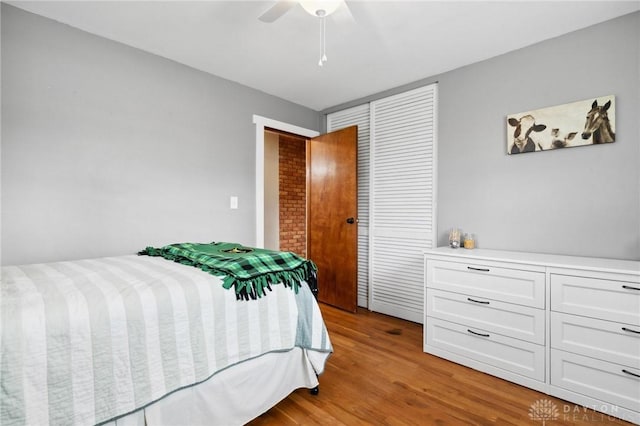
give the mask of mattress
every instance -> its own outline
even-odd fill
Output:
[[[166,405],[157,401],[173,400],[176,395],[210,393],[207,383],[216,383],[215,376],[232,370],[249,382],[258,378],[251,363],[268,354],[300,353],[303,360],[297,368],[306,379],[295,381],[303,386],[315,385],[308,377],[322,373],[326,359],[332,348],[319,308],[307,286],[302,285],[298,294],[281,285],[274,285],[268,295],[257,300],[237,301],[234,292],[223,289],[220,278],[194,268],[162,259],[143,256],[115,257],[43,264],[3,267],[0,297],[0,421],[2,425],[41,424],[98,424],[115,420],[128,421],[127,414],[141,412],[152,424]],[[245,399],[235,386],[226,388],[216,389],[232,398]],[[284,396],[266,397],[271,405]],[[214,399],[207,404],[221,409]]]

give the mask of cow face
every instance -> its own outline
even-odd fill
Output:
[[[561,132],[559,128],[555,128],[551,130],[552,141],[551,144],[551,149],[562,148],[569,146],[569,142],[576,136],[577,132],[573,132],[567,133]]]
[[[528,146],[533,146],[533,150],[535,150],[535,146],[529,137],[532,132],[540,132],[546,129],[546,125],[542,124],[536,124],[534,116],[526,115],[519,119],[509,118],[508,122],[510,126],[515,127],[514,134],[514,145],[512,148],[512,154],[517,148],[517,152],[524,152]]]

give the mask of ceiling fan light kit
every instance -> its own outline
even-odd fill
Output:
[[[313,16],[320,18],[320,58],[318,61],[318,66],[322,67],[327,60],[326,51],[326,17],[335,12],[342,2],[344,0],[300,0],[300,4],[306,12]]]
[[[320,57],[317,65],[322,67],[327,60],[326,49],[326,23],[325,18],[333,13],[343,4],[347,7],[343,0],[299,0],[298,2],[307,13],[320,19]],[[275,5],[262,15],[258,19],[264,22],[269,23],[273,22],[285,13],[297,3],[286,0],[280,0]]]
[[[304,9],[306,11],[313,16],[322,18],[330,15],[335,12],[342,2],[342,0],[301,0],[299,2]]]

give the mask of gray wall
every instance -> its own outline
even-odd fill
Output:
[[[318,129],[318,113],[231,82],[2,4],[2,95],[1,232],[2,264],[8,264],[132,253],[147,245],[158,245],[178,241],[230,240],[250,244],[255,240],[255,130],[251,120],[254,113],[311,129]],[[510,53],[324,111],[329,112],[439,80],[438,225],[439,245],[446,244],[447,230],[454,225],[477,235],[479,247],[633,259],[640,259],[640,13],[635,13]],[[505,115],[610,94],[616,95],[617,139],[614,144],[512,156],[506,156]],[[239,210],[229,210],[230,195],[239,196]]]
[[[448,229],[455,226],[476,234],[478,247],[640,260],[640,12],[632,14],[398,88],[323,111],[330,112],[437,81],[439,86],[438,185],[438,244],[446,246]],[[611,144],[508,156],[506,152],[506,115],[596,97],[605,95],[616,95],[616,142]]]
[[[2,3],[2,99],[1,228],[2,265],[134,253],[148,245],[160,245],[183,241],[233,241],[249,244],[255,243],[255,127],[252,122],[253,113],[310,129],[319,129],[319,113],[240,85],[34,15]],[[229,196],[239,196],[239,210],[229,209]]]

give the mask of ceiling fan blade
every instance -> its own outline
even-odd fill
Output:
[[[278,0],[276,4],[260,16],[258,19],[263,22],[267,23],[271,23],[273,22],[282,16],[297,4],[297,1],[283,0]]]
[[[341,23],[352,24],[356,22],[347,3],[345,0],[342,0],[340,5],[332,15],[333,15],[335,21]]]

